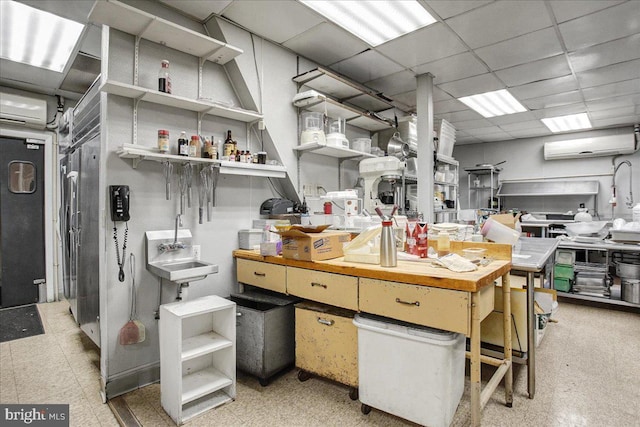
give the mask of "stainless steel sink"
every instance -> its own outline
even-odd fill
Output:
[[[218,273],[218,266],[210,263],[196,260],[188,260],[190,261],[185,261],[166,263],[152,263],[148,264],[148,269],[153,273],[162,278],[175,282],[185,283],[203,279],[210,274]]]

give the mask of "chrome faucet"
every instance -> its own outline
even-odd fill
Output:
[[[183,243],[178,241],[178,231],[179,227],[183,225],[182,222],[181,214],[178,214],[175,219],[174,240],[172,243],[162,243],[158,246],[158,250],[161,252],[174,251],[180,249],[185,249],[187,246]]]

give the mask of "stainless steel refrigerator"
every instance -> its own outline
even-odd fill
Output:
[[[99,280],[100,276],[99,253],[99,189],[100,161],[99,94],[95,84],[79,102],[74,111],[74,123],[71,147],[67,151],[60,164],[62,198],[64,205],[61,210],[61,216],[63,248],[63,265],[64,293],[70,304],[71,311],[77,323],[96,345],[100,346],[99,311]]]

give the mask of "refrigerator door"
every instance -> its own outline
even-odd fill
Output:
[[[69,154],[68,169],[66,177],[66,184],[68,204],[68,208],[67,212],[68,218],[68,230],[69,254],[68,258],[69,272],[69,287],[67,296],[72,314],[77,324],[79,322],[77,302],[78,264],[78,241],[79,193],[80,152],[77,149]]]
[[[100,346],[99,312],[99,220],[100,214],[99,210],[100,136],[98,135],[80,147],[81,166],[79,176],[79,211],[77,219],[78,263],[77,297],[78,321],[82,330],[93,340],[96,345]]]

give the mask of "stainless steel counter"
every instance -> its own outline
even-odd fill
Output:
[[[527,355],[526,359],[528,379],[528,388],[529,398],[533,399],[535,395],[535,323],[536,319],[534,309],[534,274],[537,272],[544,272],[549,260],[553,257],[558,246],[560,240],[552,238],[539,238],[521,237],[513,247],[512,258],[512,270],[523,271],[527,273],[526,277],[527,311]],[[541,276],[542,287],[544,284],[544,273]]]

